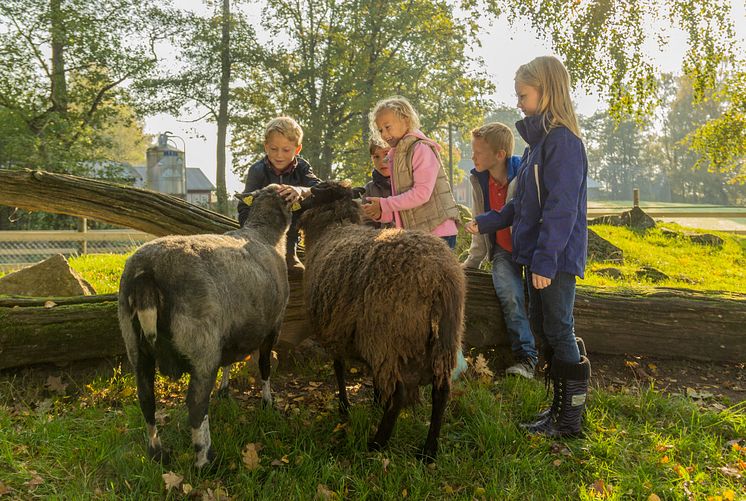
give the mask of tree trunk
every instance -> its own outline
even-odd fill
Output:
[[[228,113],[229,87],[231,75],[230,30],[230,0],[223,0],[222,5],[221,28],[222,28],[220,57],[221,65],[219,108],[217,120],[217,170],[216,174],[217,194],[217,204],[218,212],[224,215],[228,214],[229,207],[227,198],[226,183],[226,139],[228,123]]]
[[[166,194],[120,185],[98,180],[41,171],[23,170],[13,171],[0,169],[0,205],[82,217],[139,230],[158,236],[173,234],[222,233],[239,227],[237,221]]]
[[[659,289],[650,294],[626,295],[600,292],[591,288],[578,288],[575,306],[576,333],[585,340],[589,353],[620,355],[644,355],[662,358],[677,358],[738,363],[746,360],[746,295],[736,295],[732,298],[676,289]],[[0,370],[35,363],[70,361],[123,354],[124,348],[117,321],[116,295],[72,298],[52,298],[57,306],[45,309],[43,305],[48,298],[14,299],[0,299]],[[466,321],[464,343],[466,347],[495,348],[509,357],[510,345],[500,307],[495,295],[490,274],[480,271],[467,270]],[[278,345],[279,351],[286,351],[298,345],[310,335],[303,299],[301,279],[294,278],[290,281],[291,293]]]
[[[68,103],[64,57],[65,37],[65,29],[63,25],[64,18],[61,9],[61,0],[50,0],[51,44],[52,53],[51,58],[52,65],[51,84],[51,98],[53,111],[61,114],[67,114]]]

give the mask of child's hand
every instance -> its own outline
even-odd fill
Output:
[[[472,220],[465,225],[465,229],[468,233],[476,235],[480,233],[479,231],[478,224],[476,220]]]
[[[367,203],[363,204],[362,208],[366,216],[374,220],[379,220],[382,214],[380,202],[380,197],[367,197]]]
[[[535,289],[543,289],[547,287],[551,284],[552,280],[549,278],[544,277],[535,273],[532,273],[532,284]]]
[[[303,191],[301,187],[286,185],[281,185],[279,192],[282,197],[288,202],[293,203],[300,201],[303,197]]]

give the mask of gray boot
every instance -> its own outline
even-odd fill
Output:
[[[548,393],[551,380],[550,376],[551,372],[553,354],[554,352],[551,346],[547,345],[543,350],[543,357],[545,361],[544,369],[546,389]],[[548,416],[550,411],[556,404],[553,399],[552,406],[543,410],[536,415],[532,424],[534,424]],[[576,336],[576,341],[581,358],[587,355],[585,344],[582,338]]]

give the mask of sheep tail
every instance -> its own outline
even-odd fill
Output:
[[[441,388],[450,386],[451,374],[456,365],[458,352],[462,349],[461,345],[463,326],[463,295],[458,292],[457,287],[453,287],[453,290],[444,289],[432,309],[431,318],[431,342],[432,356],[431,360],[434,379],[434,384]]]
[[[133,317],[133,329],[138,332],[134,317],[136,316],[139,323],[142,334],[149,343],[154,347],[157,337],[158,311],[162,309],[163,296],[156,283],[153,273],[150,271],[141,271],[136,274],[134,279],[131,284],[129,293],[127,297],[128,301]]]

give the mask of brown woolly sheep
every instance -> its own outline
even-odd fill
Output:
[[[461,347],[465,293],[465,277],[457,259],[442,239],[422,232],[393,229],[378,230],[361,225],[361,210],[348,186],[335,182],[324,182],[313,188],[300,224],[305,236],[306,252],[304,286],[305,300],[313,335],[333,356],[335,373],[339,389],[340,412],[346,416],[349,406],[345,384],[344,358],[362,359],[369,367],[385,410],[375,437],[367,444],[371,451],[386,446],[402,406],[418,402],[420,385],[432,384],[432,412],[429,433],[419,456],[426,461],[434,461],[443,416],[450,390],[451,374]]]

